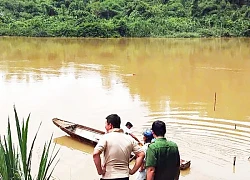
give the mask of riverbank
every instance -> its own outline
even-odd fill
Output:
[[[106,38],[129,37],[167,37],[175,38],[220,37],[250,37],[250,1],[233,1],[223,0],[219,1],[207,0],[200,1],[196,0],[163,1],[131,0],[120,0],[112,1],[108,0],[98,1],[91,1],[87,0],[81,1],[77,0],[57,1],[50,0],[46,1],[40,0],[33,1],[13,0],[1,0],[0,5],[1,9],[0,14],[0,36],[16,36],[39,37],[96,37]]]

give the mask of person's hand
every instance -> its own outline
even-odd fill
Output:
[[[136,172],[133,172],[129,167],[129,174],[132,175]]]
[[[145,163],[143,163],[139,169],[139,172],[141,172],[145,170],[146,168],[145,167]]]
[[[100,175],[104,175],[106,172],[106,167],[104,166],[102,166],[102,168],[100,172],[97,173]]]

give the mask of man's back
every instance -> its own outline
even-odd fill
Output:
[[[123,177],[127,177],[129,174],[129,161],[131,153],[132,152],[136,153],[140,151],[142,151],[141,150],[137,143],[132,137],[127,135],[120,131],[120,129],[114,129],[113,131],[108,133],[104,135],[102,139],[100,140],[95,148],[101,151],[104,151],[104,163],[106,167],[106,172],[104,177],[102,178],[110,178],[110,179]]]
[[[177,171],[180,165],[180,158],[178,148],[176,144],[174,142],[168,141],[164,138],[157,138],[154,143],[150,144],[147,150],[146,157],[146,167],[155,167],[155,171],[154,180],[173,180],[176,176]]]
[[[134,174],[138,170],[142,163],[145,156],[144,152],[142,151],[140,147],[131,136],[126,135],[120,127],[121,121],[120,117],[116,114],[111,114],[106,117],[105,127],[107,134],[104,134],[102,138],[98,142],[94,149],[93,155],[93,159],[96,167],[96,169],[99,175],[103,175],[101,179],[111,179],[128,180],[130,175]],[[129,159],[132,151],[137,157],[134,164],[132,168],[129,167]],[[102,164],[101,154],[104,154],[104,161]]]

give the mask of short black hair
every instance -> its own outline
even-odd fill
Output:
[[[152,126],[152,130],[156,136],[164,136],[166,132],[166,126],[164,122],[162,121],[156,120],[158,121],[153,122]]]
[[[120,117],[116,114],[111,114],[106,117],[107,121],[108,124],[112,124],[113,128],[120,128],[121,121]]]
[[[130,126],[132,129],[133,126],[131,122],[128,122],[124,125],[126,126]]]

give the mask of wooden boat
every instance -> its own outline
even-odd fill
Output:
[[[190,168],[191,162],[192,161],[188,161],[181,159],[180,164],[180,169],[182,170],[186,170],[186,169]]]
[[[73,138],[82,142],[85,142],[91,144],[95,146],[100,138],[102,138],[100,137],[106,133],[103,131],[98,130],[85,126],[71,122],[63,120],[57,118],[53,118],[52,120],[54,124],[60,128],[63,131],[69,135]],[[191,163],[191,161],[188,161],[181,159],[180,165],[180,169],[183,170],[187,169],[190,167]],[[131,155],[131,157],[130,161],[131,161],[137,157],[135,155]]]
[[[63,131],[69,135],[73,138],[80,141],[88,143],[94,145],[96,145],[98,141],[103,134],[106,132],[98,130],[85,126],[71,122],[63,120],[57,118],[53,118],[52,120],[54,124],[60,128]]]

